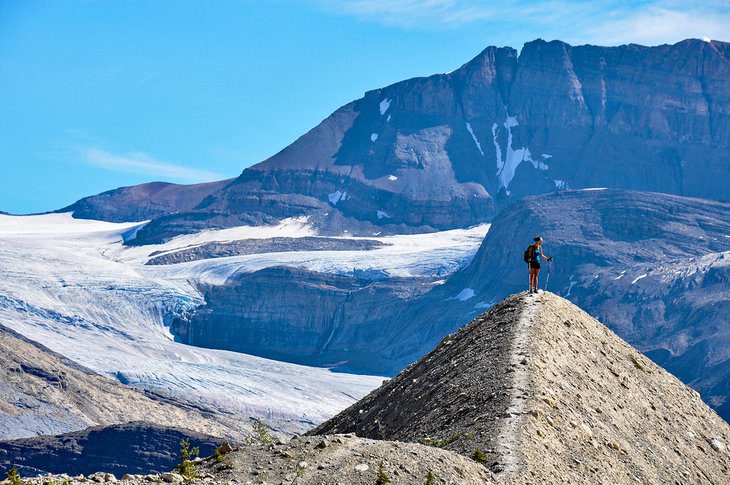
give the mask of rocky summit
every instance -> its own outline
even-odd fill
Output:
[[[566,300],[550,293],[530,294],[514,294],[445,339],[434,350],[352,406],[303,436],[284,442],[261,431],[255,441],[236,449],[220,448],[213,457],[197,462],[194,482],[233,483],[365,484],[380,483],[422,484],[427,483],[726,483],[730,472],[730,427],[701,400],[698,394],[646,358],[589,315]],[[126,483],[181,482],[183,477],[172,472],[159,475],[126,477]],[[106,481],[107,476],[96,474],[94,481]],[[67,477],[78,484],[84,479]],[[43,483],[40,477],[30,483]]]
[[[726,448],[730,435],[730,426],[700,400],[699,395],[628,345],[600,323],[568,301],[547,292],[534,295],[523,293],[510,297],[441,342],[436,349],[354,405],[312,431],[314,435],[351,432],[367,438],[425,443],[475,458],[482,457],[499,482],[508,482],[659,483],[677,480],[688,483],[723,483],[730,475],[730,457]]]

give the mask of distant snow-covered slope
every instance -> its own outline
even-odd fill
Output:
[[[184,313],[202,301],[191,282],[170,280],[148,274],[131,264],[117,261],[105,256],[121,244],[122,234],[134,228],[135,224],[119,224],[73,219],[66,214],[23,217],[1,216],[0,224],[0,320],[12,329],[85,366],[129,384],[183,396],[208,408],[265,418],[292,431],[305,428],[331,415],[380,383],[381,378],[332,373],[328,370],[281,363],[236,353],[196,348],[174,342],[164,322],[173,315]]]
[[[283,220],[278,226],[241,227],[180,237],[161,245],[138,247],[122,245],[143,223],[114,223],[75,219],[68,213],[33,216],[0,216],[0,320],[10,328],[91,369],[129,384],[185,398],[211,410],[261,417],[285,431],[299,431],[321,421],[363,396],[383,380],[379,377],[335,373],[325,369],[284,363],[238,353],[193,347],[176,342],[168,327],[175,317],[183,317],[204,302],[198,285],[223,285],[231,274],[254,271],[271,266],[287,265],[331,273],[351,274],[354,268],[410,276],[447,274],[469,263],[489,226],[429,235],[382,237],[383,247],[368,251],[295,251],[206,259],[179,264],[145,265],[152,256],[214,241],[231,241],[282,236],[299,238],[316,235],[304,218]]]

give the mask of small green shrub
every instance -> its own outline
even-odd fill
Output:
[[[270,427],[262,421],[258,420],[252,424],[252,430],[255,436],[259,443],[266,445],[273,444],[274,440],[269,431]]]
[[[232,450],[231,446],[226,442],[224,442],[214,450],[213,456],[215,463],[221,463],[225,460],[225,455],[231,452]]]
[[[19,472],[15,466],[11,470],[6,473],[7,480],[12,484],[10,485],[23,485],[24,483]]]
[[[375,483],[377,485],[384,485],[390,483],[390,479],[389,478],[385,472],[384,468],[384,464],[382,460],[379,463],[378,467],[378,471]]]
[[[632,363],[633,363],[635,368],[639,370],[644,371],[645,370],[642,364],[632,355],[633,356],[630,356]]]
[[[435,477],[433,473],[429,470],[426,477],[426,485],[434,485],[435,481]]]
[[[180,463],[177,465],[176,470],[179,474],[188,479],[196,478],[195,471],[195,465],[193,461],[199,454],[199,448],[197,447],[191,448],[189,438],[181,440],[181,452],[180,450],[181,459]]]
[[[473,460],[479,463],[486,463],[488,459],[488,456],[478,448],[472,453],[471,457],[472,459]]]
[[[460,434],[455,434],[453,435],[447,439],[443,440],[432,440],[430,444],[432,446],[438,448],[444,448],[450,444],[456,441],[460,438]]]

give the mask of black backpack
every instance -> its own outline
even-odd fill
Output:
[[[529,263],[532,259],[533,252],[534,248],[534,245],[531,245],[525,250],[523,258],[525,263]]]

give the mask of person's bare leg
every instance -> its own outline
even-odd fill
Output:
[[[534,279],[534,284],[535,292],[537,293],[539,286],[539,269],[537,269],[535,270]]]
[[[530,268],[530,291],[535,290],[537,289],[537,285],[536,280],[537,270],[533,268]]]

